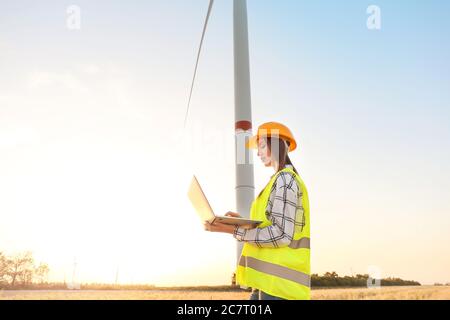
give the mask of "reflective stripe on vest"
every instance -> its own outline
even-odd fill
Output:
[[[307,238],[305,237],[298,240],[292,240],[289,246],[289,248],[296,249],[305,248],[310,249],[310,238]]]
[[[251,257],[241,256],[239,263],[240,266],[251,268],[264,273],[275,276],[292,281],[307,287],[310,287],[310,283],[311,281],[310,276],[304,273],[294,270],[278,265],[264,261]]]

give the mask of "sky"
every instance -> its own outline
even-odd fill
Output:
[[[235,211],[233,42],[232,0],[216,0],[206,35],[186,129],[183,125],[189,89],[208,1],[103,1],[0,1],[0,250],[10,255],[30,249],[37,260],[49,263],[51,281],[71,281],[76,262],[76,281],[87,282],[145,283],[160,285],[228,285],[236,262],[236,243],[231,235],[206,233],[186,195],[192,174],[198,177],[216,213]],[[383,277],[399,277],[427,284],[450,281],[450,58],[448,1],[332,1],[248,0],[253,125],[275,120],[289,126],[300,146],[290,156],[308,188],[311,212],[312,272],[321,274],[331,270],[343,275],[366,273],[375,266]],[[267,182],[274,170],[264,167],[254,153],[255,187],[258,192]],[[367,27],[369,5],[380,7],[381,28],[373,31]],[[80,9],[80,28],[73,30],[68,9],[73,4]]]

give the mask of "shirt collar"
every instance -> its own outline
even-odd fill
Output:
[[[293,165],[287,164],[286,163],[285,168],[288,168],[293,169]],[[270,177],[274,177],[276,175],[274,174]]]

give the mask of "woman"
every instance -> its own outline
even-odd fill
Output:
[[[250,215],[251,219],[263,221],[256,229],[250,229],[218,223],[210,224],[205,222],[205,230],[213,232],[231,233],[239,241],[244,242],[242,253],[236,272],[236,280],[242,286],[254,288],[250,299],[255,300],[275,299],[306,300],[310,299],[310,238],[309,204],[307,190],[297,171],[290,160],[288,153],[294,151],[297,146],[296,142],[290,130],[280,123],[270,122],[260,126],[256,135],[250,139],[247,148],[258,148],[258,155],[265,166],[274,168],[275,172],[266,186],[252,203]],[[228,212],[226,216],[241,217],[238,213]]]

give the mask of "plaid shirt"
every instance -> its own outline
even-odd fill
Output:
[[[282,172],[277,178],[271,189],[268,204],[266,208],[266,216],[273,224],[264,228],[246,229],[237,226],[234,231],[234,236],[238,241],[250,243],[259,247],[263,247],[276,248],[289,246],[293,238],[296,228],[303,228],[305,224],[305,220],[303,208],[301,205],[302,193],[293,175],[287,172]],[[290,164],[285,166],[293,168]]]

